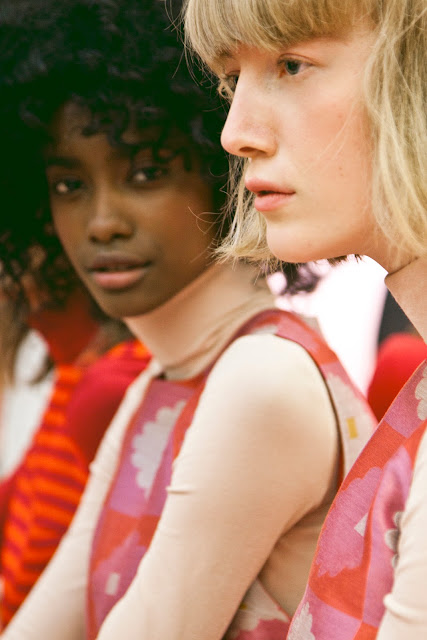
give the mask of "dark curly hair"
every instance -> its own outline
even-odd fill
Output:
[[[30,274],[36,286],[42,288],[55,303],[65,299],[74,286],[76,277],[63,252],[51,221],[43,153],[50,140],[51,124],[60,107],[71,101],[89,110],[90,121],[83,134],[105,133],[112,145],[122,143],[122,136],[131,123],[142,129],[155,124],[163,132],[159,144],[175,129],[182,134],[200,163],[202,175],[212,185],[216,210],[220,212],[225,196],[222,188],[226,181],[228,161],[220,146],[220,133],[225,120],[225,108],[212,83],[196,69],[189,71],[183,54],[182,37],[178,27],[171,23],[171,11],[177,16],[181,7],[181,0],[0,0],[0,137],[1,141],[0,168],[0,284],[17,306],[25,304],[25,290],[22,284],[23,276]],[[291,288],[311,288],[305,276],[299,286],[299,274],[294,268],[287,279]],[[222,216],[218,216],[218,229],[228,227]]]

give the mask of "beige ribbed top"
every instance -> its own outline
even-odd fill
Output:
[[[376,640],[425,640],[427,636],[427,430],[419,446],[411,488],[404,512],[400,523],[399,556],[392,593],[385,597],[386,612]],[[417,260],[386,278],[387,286],[423,338],[427,343],[427,258]],[[424,403],[427,406],[427,381],[426,379]]]

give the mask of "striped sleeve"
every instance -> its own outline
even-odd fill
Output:
[[[88,468],[103,435],[119,405],[127,386],[146,365],[149,359],[147,352],[137,343],[131,342],[108,353],[86,370],[76,365],[58,365],[56,378],[50,401],[30,447],[15,477],[13,489],[10,493],[3,531],[3,539],[0,551],[2,599],[0,603],[1,621],[4,627],[9,622],[24,600],[50,560],[70,524],[78,505],[88,477]]]

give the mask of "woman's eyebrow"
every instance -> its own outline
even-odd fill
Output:
[[[56,167],[60,167],[68,169],[76,169],[81,166],[81,162],[77,157],[58,155],[54,153],[51,154],[47,153],[45,159],[45,164],[46,168]],[[111,160],[122,158],[130,159],[131,158],[148,145],[144,143],[139,143],[131,144],[121,143],[116,146],[111,148],[109,153]]]
[[[57,166],[66,168],[71,169],[77,168],[80,164],[78,160],[70,157],[58,156],[53,155],[49,155],[46,159],[46,167],[48,168],[53,166]]]
[[[131,158],[137,154],[142,151],[146,151],[150,152],[156,144],[156,141],[152,139],[143,139],[133,142],[121,142],[115,146],[115,150],[116,154]]]

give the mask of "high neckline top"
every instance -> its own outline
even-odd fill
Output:
[[[426,294],[427,278],[427,257],[417,259],[406,266],[386,277],[385,282],[392,295],[405,312],[409,319],[426,343],[427,341],[427,298]]]
[[[151,312],[143,315],[126,319],[126,323],[131,330],[148,348],[160,365],[165,376],[169,379],[184,379],[193,377],[199,373],[214,360],[240,326],[257,313],[275,306],[274,298],[267,285],[265,278],[259,277],[259,269],[244,263],[231,264],[216,264],[210,267],[191,283],[162,305]]]

